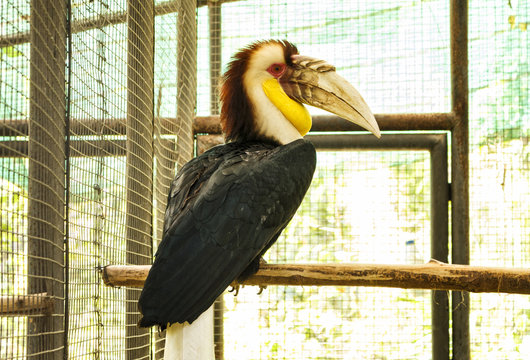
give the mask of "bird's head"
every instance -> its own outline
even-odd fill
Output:
[[[256,42],[236,53],[223,78],[220,96],[222,104],[221,115],[221,124],[227,141],[238,141],[262,139],[284,144],[295,140],[305,135],[311,129],[311,117],[302,103],[318,107],[333,113],[370,131],[380,138],[380,130],[370,109],[357,90],[343,78],[335,72],[335,67],[321,60],[299,55],[296,46],[285,40],[269,40]]]

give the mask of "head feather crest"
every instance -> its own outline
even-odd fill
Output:
[[[254,121],[253,108],[243,84],[243,75],[247,71],[250,58],[258,49],[265,45],[272,44],[278,44],[282,46],[284,50],[284,57],[287,65],[292,65],[291,55],[299,54],[296,46],[285,40],[267,40],[265,41],[258,41],[251,44],[237,52],[233,57],[232,61],[228,64],[228,68],[223,76],[220,94],[220,99],[222,104],[220,118],[221,124],[226,141],[243,141],[254,140],[259,137]]]

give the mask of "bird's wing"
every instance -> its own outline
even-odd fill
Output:
[[[140,298],[139,307],[144,317],[140,322],[140,326],[160,325],[163,329],[168,323],[193,321],[214,302],[230,283],[240,275],[256,257],[269,247],[293,216],[310,184],[315,165],[315,151],[311,144],[303,140],[299,140],[277,148],[262,144],[228,144],[203,154],[186,165],[172,184],[166,214],[164,235]]]

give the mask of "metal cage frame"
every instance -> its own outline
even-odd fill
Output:
[[[127,119],[116,119],[106,128],[116,135],[127,135],[127,140],[90,140],[114,155],[127,155],[128,171],[128,196],[127,236],[129,240],[128,247],[131,256],[126,260],[132,264],[141,264],[143,260],[136,254],[150,254],[152,243],[146,235],[153,233],[152,212],[160,211],[136,196],[133,190],[139,186],[152,191],[151,179],[141,179],[134,171],[140,166],[152,172],[153,157],[157,150],[150,140],[160,128],[153,124],[153,27],[155,16],[179,10],[179,26],[185,26],[190,32],[179,32],[178,45],[196,50],[196,6],[208,6],[210,19],[210,54],[219,54],[221,46],[221,8],[223,1],[168,1],[158,5],[138,0],[128,0],[128,12],[101,16],[79,22],[56,24],[52,20],[67,12],[63,4],[54,8],[54,12],[44,11],[46,0],[32,0],[32,11],[47,15],[50,21],[42,21],[43,16],[31,16],[31,31],[0,38],[0,47],[30,42],[32,57],[30,72],[30,121],[0,121],[0,133],[6,136],[12,135],[28,138],[0,142],[0,157],[29,157],[29,190],[30,206],[28,238],[47,243],[36,248],[49,249],[37,255],[29,266],[29,272],[40,278],[55,278],[52,288],[38,281],[29,284],[30,295],[20,300],[20,314],[27,315],[29,310],[44,314],[29,330],[28,354],[41,354],[50,349],[63,349],[47,354],[48,359],[62,359],[68,356],[68,262],[63,253],[68,253],[65,231],[66,215],[61,210],[50,213],[49,209],[61,209],[67,200],[63,198],[68,182],[67,164],[60,160],[80,154],[76,139],[69,139],[68,130],[90,128],[90,122],[77,122],[59,115],[68,114],[65,99],[42,96],[39,75],[54,77],[53,93],[65,95],[65,74],[68,40],[71,34],[110,24],[126,23],[143,31],[129,31],[129,40],[128,61],[128,78],[141,79],[141,84],[130,80],[127,91],[128,111]],[[319,132],[355,131],[359,128],[335,116],[315,116],[309,138],[320,148],[347,149],[370,148],[375,150],[394,149],[419,149],[431,151],[432,257],[446,262],[448,258],[448,202],[451,201],[451,258],[453,264],[469,264],[468,75],[468,1],[450,0],[451,111],[447,113],[377,114],[376,118],[382,131],[397,132],[376,142],[359,135],[318,135]],[[211,117],[193,117],[196,83],[196,52],[182,51],[178,66],[178,91],[188,97],[178,103],[177,119],[159,119],[160,123],[178,122],[185,131],[179,134],[179,145],[163,139],[177,149],[177,163],[181,164],[190,158],[193,152],[193,136],[200,134],[220,134],[216,91],[211,94]],[[452,291],[450,306],[447,292],[433,291],[433,359],[449,359],[449,314],[452,319],[452,357],[458,359],[470,359],[469,318],[469,296],[467,292]],[[148,331],[137,329],[135,309],[127,309],[127,336],[134,340],[127,347],[127,359],[146,355],[151,339]],[[216,88],[221,69],[220,58],[210,55],[211,87]],[[37,57],[46,55],[51,47],[57,50],[55,55],[60,61],[53,66]],[[451,141],[451,180],[447,184],[447,133]],[[55,31],[58,41],[52,42],[53,37],[41,37],[36,35]],[[132,301],[139,295],[136,290],[129,290],[126,297]],[[437,131],[441,133],[399,134],[409,131]],[[55,267],[40,266],[41,259],[51,260]],[[218,356],[222,356],[222,336],[215,339],[220,344]],[[222,323],[217,323],[218,330],[222,328]]]

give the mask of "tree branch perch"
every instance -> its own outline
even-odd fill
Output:
[[[24,316],[38,314],[50,315],[52,312],[54,303],[54,299],[45,293],[37,293],[39,294],[23,295],[10,295],[0,296],[0,316]]]
[[[325,286],[360,286],[463,291],[523,294],[530,294],[530,269],[486,267],[447,264],[432,260],[426,264],[416,265],[341,264],[307,264],[303,265],[281,264],[263,264],[257,273],[245,281],[240,285],[249,285],[266,286],[270,285]],[[102,269],[102,277],[105,284],[109,286],[119,286],[142,287],[151,266],[123,266],[109,265]]]

